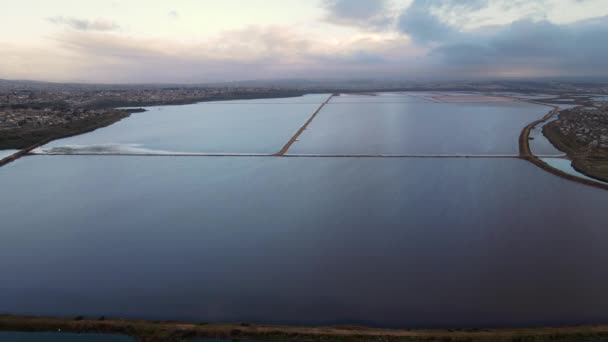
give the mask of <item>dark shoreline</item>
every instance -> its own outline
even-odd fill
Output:
[[[566,139],[557,129],[557,128],[550,125],[545,125],[542,132],[549,142],[558,149],[564,152],[572,162],[573,169],[582,174],[593,179],[603,182],[608,183],[608,177],[601,173],[593,172],[593,169],[587,169],[592,167],[594,163],[590,162],[594,159],[590,155],[582,158],[580,154],[575,151],[580,148],[570,146],[571,144]],[[601,158],[597,158],[599,162],[606,162]]]
[[[289,92],[280,94],[261,94],[253,96],[248,94],[242,95],[178,101],[159,101],[137,102],[121,101],[113,102],[109,108],[113,108],[116,110],[110,115],[104,116],[103,120],[83,120],[73,122],[66,126],[58,127],[49,127],[45,129],[34,130],[26,130],[14,132],[14,136],[10,137],[4,137],[7,141],[0,141],[0,149],[16,149],[20,151],[13,154],[0,160],[0,167],[10,163],[30,153],[31,151],[52,141],[82,134],[91,132],[97,129],[109,126],[129,116],[134,113],[146,112],[147,110],[141,107],[180,105],[186,105],[207,102],[212,102],[232,100],[245,100],[271,98],[279,98],[300,97],[308,94],[301,92]],[[132,109],[115,109],[119,107],[136,107]],[[96,108],[103,108],[106,106],[96,106]]]
[[[546,171],[562,178],[587,185],[606,190],[608,190],[608,184],[605,184],[573,175],[553,167],[544,162],[531,152],[529,141],[531,130],[538,125],[545,123],[560,112],[558,104],[541,102],[533,100],[524,100],[528,102],[548,106],[554,108],[548,114],[524,127],[520,135],[519,140],[520,157],[530,162]],[[543,134],[552,145],[557,149],[564,152],[573,162],[573,168],[582,174],[596,180],[603,181],[602,179],[588,174],[575,165],[576,158],[576,154],[572,154],[571,150],[565,147],[557,137],[552,136],[551,132],[548,131],[546,124],[543,129]]]
[[[0,160],[0,167],[1,167],[29,154],[35,149],[56,140],[91,132],[100,128],[109,126],[129,116],[133,113],[145,112],[146,110],[142,108],[137,109],[123,110],[117,111],[112,115],[100,121],[90,122],[93,120],[83,120],[84,122],[76,122],[75,125],[68,127],[63,127],[47,130],[42,133],[42,140],[36,135],[35,139],[31,136],[27,136],[22,139],[17,141],[21,142],[15,147],[7,147],[0,144],[0,148],[5,149],[19,149],[19,151]],[[38,141],[32,144],[32,140],[38,140]],[[25,147],[22,147],[24,144],[29,144]]]
[[[225,96],[219,96],[195,98],[183,99],[171,101],[134,101],[110,99],[105,100],[101,100],[97,103],[90,104],[84,107],[86,108],[97,109],[128,107],[145,107],[162,106],[183,105],[198,104],[196,103],[241,100],[250,100],[271,98],[272,99],[284,98],[299,97],[309,94],[320,94],[326,92],[321,92],[317,93],[313,92],[293,91],[284,91],[286,92],[274,93],[268,93],[252,94],[248,93],[238,94],[232,94]]]
[[[1,167],[29,154],[35,149],[44,145],[52,141],[91,132],[97,129],[109,126],[125,118],[130,116],[131,113],[127,111],[116,111],[116,114],[105,118],[101,121],[92,122],[88,120],[82,123],[77,123],[73,126],[47,130],[41,133],[42,137],[29,135],[21,137],[24,139],[14,139],[19,142],[15,147],[0,145],[0,148],[7,149],[20,149],[20,151],[13,154],[0,160],[0,167]],[[23,144],[29,144],[24,149]],[[36,142],[32,142],[35,140],[39,140]]]
[[[234,100],[246,100],[270,98],[280,98],[299,97],[308,93],[298,91],[287,91],[289,92],[270,94],[239,94],[228,96],[222,96],[194,99],[188,99],[173,101],[150,101],[138,102],[117,100],[99,103],[86,106],[85,108],[98,109],[115,109],[110,115],[105,116],[100,120],[81,120],[72,122],[67,125],[31,130],[23,129],[6,132],[4,137],[0,141],[0,149],[8,149],[29,150],[25,154],[34,149],[51,141],[82,134],[90,132],[100,128],[109,126],[129,116],[134,113],[138,113],[147,111],[143,107],[159,106],[182,105],[186,105],[204,102],[212,102]],[[0,159],[0,167],[14,160],[8,161],[4,160],[17,155],[21,152],[17,153],[4,159]],[[136,107],[133,109],[116,109],[121,107]]]
[[[355,326],[307,327],[238,323],[194,323],[171,321],[157,321],[110,319],[105,318],[91,319],[80,317],[64,318],[31,317],[7,315],[0,315],[0,331],[92,333],[133,336],[137,341],[180,341],[206,338],[234,340],[295,341],[321,341],[326,342],[349,341],[357,342],[362,341],[466,341],[470,342],[481,341],[595,341],[608,338],[608,325],[599,325],[523,328],[479,329],[400,329],[380,329]]]
[[[109,113],[98,120],[91,118],[71,122],[65,125],[48,127],[39,129],[18,129],[7,132],[3,132],[4,135],[0,141],[0,149],[27,149],[33,146],[47,143],[53,140],[64,138],[93,131],[99,128],[105,127],[115,123],[129,116],[136,110],[116,110]]]

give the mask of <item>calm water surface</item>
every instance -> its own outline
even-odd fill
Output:
[[[533,100],[540,99],[545,99],[556,98],[560,97],[558,95],[542,94],[526,94],[522,93],[506,92],[494,92],[493,94],[501,96],[507,96]]]
[[[527,325],[608,322],[607,270],[608,192],[560,179],[524,161],[512,159],[443,159],[180,157],[38,156],[23,158],[0,169],[0,215],[3,223],[0,232],[0,312],[20,314],[123,317],[310,324],[358,323],[394,327]]]
[[[336,104],[332,103],[324,107],[316,118],[289,151],[290,154],[402,154],[425,155],[460,154],[483,155],[491,154],[506,155],[515,155],[519,153],[518,138],[524,126],[546,114],[550,107],[520,102],[494,103],[434,103],[430,102],[376,103],[369,102],[348,104],[344,103]]]
[[[572,161],[568,159],[556,158],[552,158],[539,158],[544,162],[556,169],[560,170],[571,175],[581,178],[591,180],[595,182],[599,183],[608,184],[606,183],[588,176],[576,170],[572,165]]]
[[[565,153],[556,148],[546,137],[543,133],[543,129],[545,125],[557,119],[555,118],[546,122],[538,125],[530,131],[530,137],[534,139],[529,141],[529,145],[531,150],[533,154],[537,155],[546,156],[561,156],[565,155]]]
[[[0,150],[0,159],[2,159],[11,155],[19,151],[20,150],[15,150],[9,149],[11,150]]]
[[[270,154],[278,152],[283,146],[299,129],[320,105],[311,99],[309,103],[300,103],[303,98],[267,99],[275,104],[261,103],[255,102],[260,100],[234,101],[230,103],[211,102],[180,106],[149,107],[147,112],[134,114],[108,127],[78,136],[58,140],[44,146],[41,150],[49,152],[90,153],[134,153],[138,154],[155,153],[255,153]],[[318,100],[327,99],[328,95],[312,97]]]
[[[404,94],[380,93],[374,95],[354,95],[344,94],[340,96],[333,96],[330,103],[335,104],[362,103],[425,103],[434,102],[429,97],[433,96],[433,94],[423,94],[411,96]]]
[[[220,101],[206,102],[209,104],[317,104],[319,105],[326,101],[331,94],[309,94],[297,97],[277,98],[264,98],[260,99],[240,100],[232,100]]]

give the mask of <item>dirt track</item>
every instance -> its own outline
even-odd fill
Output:
[[[292,145],[296,142],[298,138],[304,131],[317,115],[323,108],[332,99],[334,95],[332,95],[328,97],[328,98],[325,102],[320,105],[320,106],[305,123],[296,133],[283,147],[280,151],[273,155],[278,156],[282,156],[286,154],[286,153]]]

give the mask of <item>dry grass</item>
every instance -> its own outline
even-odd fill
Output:
[[[270,341],[323,341],[327,342],[342,341],[468,341],[578,341],[586,340],[591,341],[608,338],[608,326],[603,325],[553,328],[495,329],[409,330],[377,329],[353,326],[343,327],[298,327],[246,324],[225,324],[185,323],[166,321],[155,321],[104,319],[70,318],[40,318],[34,317],[0,316],[0,330],[27,331],[56,331],[84,333],[107,333],[133,336],[139,341],[181,341],[199,338],[238,339],[254,339]]]

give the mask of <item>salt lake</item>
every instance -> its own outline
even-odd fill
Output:
[[[369,153],[458,154],[516,154],[518,134],[525,125],[545,115],[551,107],[513,101],[494,103],[440,103],[423,96],[407,102],[397,94],[370,97],[400,98],[396,101],[329,102],[289,150],[290,157],[234,156],[30,155],[0,168],[0,261],[0,312],[25,315],[75,316],[298,324],[359,324],[387,327],[468,327],[590,323],[608,320],[608,272],[603,271],[608,260],[607,238],[608,192],[559,178],[522,159],[512,158],[442,158],[302,157],[297,154]],[[44,149],[88,146],[97,152],[110,145],[118,154],[135,149],[172,152],[271,153],[281,148],[328,96],[279,100],[259,100],[153,108],[98,131],[50,143]]]

